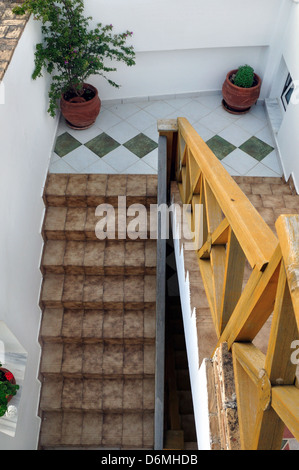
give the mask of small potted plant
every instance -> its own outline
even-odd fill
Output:
[[[243,114],[247,113],[259,98],[262,80],[254,71],[252,67],[248,65],[244,65],[236,69],[230,71],[227,75],[222,88],[223,100],[222,102],[224,109],[230,113],[235,114]]]
[[[84,0],[25,0],[22,4],[13,8],[13,14],[22,15],[28,12],[33,14],[34,18],[42,22],[43,43],[37,44],[35,54],[35,66],[32,77],[33,79],[42,76],[44,70],[52,76],[52,81],[49,92],[49,114],[54,117],[60,104],[61,111],[70,127],[77,129],[86,129],[92,125],[100,111],[101,103],[97,89],[86,81],[90,76],[98,74],[103,76],[111,85],[118,88],[119,85],[107,77],[107,73],[117,71],[113,65],[107,66],[106,61],[122,61],[128,66],[135,66],[135,53],[132,46],[127,45],[127,40],[134,33],[127,31],[120,34],[112,34],[113,26],[109,25],[104,26],[100,23],[92,30],[89,26],[89,21],[92,17],[84,17]]]
[[[2,364],[0,362],[0,417],[6,413],[8,406],[8,404],[12,397],[16,394],[19,387],[16,383],[15,377],[8,369],[2,368]]]

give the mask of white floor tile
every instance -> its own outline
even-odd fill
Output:
[[[124,171],[130,166],[139,161],[139,158],[127,149],[126,148],[121,146],[111,152],[103,157],[102,160],[109,165],[115,170],[120,173]]]
[[[261,163],[258,163],[256,166],[246,173],[246,176],[261,177],[277,177],[281,176],[272,170]]]
[[[50,173],[77,173],[77,172],[73,167],[63,160],[64,159],[59,158],[59,160],[50,165],[49,170]]]
[[[154,150],[141,159],[144,162],[150,166],[155,170],[157,171],[158,169],[158,149],[156,149]]]
[[[197,122],[198,121],[205,116],[207,116],[211,111],[212,110],[201,103],[197,101],[193,100],[181,108],[180,109],[181,114],[182,112],[182,117],[185,117],[193,122]]]
[[[190,98],[175,98],[173,99],[167,99],[164,101],[177,110],[179,110],[183,107],[185,106],[192,101]]]
[[[212,131],[208,129],[202,124],[199,122],[193,125],[194,128],[203,140],[206,142],[215,135],[215,132]]]
[[[175,108],[174,108],[167,103],[163,101],[156,101],[149,105],[145,110],[157,119],[162,119],[171,114],[175,114],[176,112]]]
[[[159,135],[157,127],[157,123],[155,123],[155,124],[144,130],[143,129],[143,134],[150,138],[155,142],[158,143],[159,139]]]
[[[64,157],[63,158],[64,161],[70,165],[76,170],[79,172],[84,172],[85,169],[93,163],[97,161],[99,157],[86,147],[85,146],[81,146],[68,154]]]
[[[142,160],[138,159],[140,160],[136,163],[135,163],[121,172],[124,174],[157,174],[157,171],[143,161],[143,158]]]
[[[224,116],[222,116],[215,111],[213,111],[201,119],[200,120],[199,122],[209,129],[217,134],[223,130],[231,124],[231,120],[228,118]]]
[[[226,170],[231,176],[240,176],[241,174],[235,170],[236,169],[230,167],[230,166],[223,162],[223,159],[221,162],[223,166]]]
[[[101,111],[95,123],[95,126],[101,129],[101,130],[106,131],[120,122],[121,122],[121,118],[117,116],[109,110],[107,109],[103,109],[105,110]]]
[[[218,95],[213,95],[207,96],[209,95],[198,97],[199,98],[195,99],[210,109],[213,110],[217,109],[221,104],[222,99],[222,94],[216,94]]]
[[[153,125],[158,121],[155,117],[143,110],[141,110],[138,112],[131,116],[127,119],[127,122],[140,131],[142,131],[148,128]]]
[[[268,156],[263,159],[261,163],[272,170],[276,173],[282,176],[283,175],[283,171],[280,163],[279,158],[276,151],[275,150],[268,155]]]
[[[118,143],[123,144],[134,137],[139,134],[139,130],[129,124],[125,121],[121,121],[121,122],[110,128],[106,133],[118,142]]]
[[[257,160],[251,157],[240,149],[236,149],[221,161],[223,163],[227,165],[236,171],[241,175],[245,175],[249,171],[257,164]]]
[[[240,126],[241,128],[250,133],[253,135],[255,134],[262,129],[267,125],[267,122],[258,118],[252,114],[249,113],[243,116],[242,116],[236,121],[236,125]]]
[[[257,104],[253,106],[252,107],[250,111],[251,114],[255,114],[254,115],[262,120],[266,120],[267,119],[266,112],[264,104]]]
[[[231,124],[231,125],[227,127],[219,133],[219,136],[226,140],[237,147],[238,147],[250,138],[252,135],[243,129],[238,126],[234,123]]]
[[[88,174],[115,174],[117,173],[115,169],[114,169],[109,165],[101,159],[98,159],[98,161],[87,167],[84,172]]]
[[[261,130],[256,133],[255,136],[266,143],[274,148],[275,148],[275,142],[271,132],[268,126],[266,126]]]
[[[96,126],[93,126],[88,129],[84,130],[79,130],[69,129],[68,132],[71,135],[77,140],[81,143],[84,144],[88,142],[103,132]]]
[[[140,109],[136,104],[132,103],[126,103],[122,104],[117,104],[113,105],[108,109],[122,119],[126,119],[130,116],[140,111]]]

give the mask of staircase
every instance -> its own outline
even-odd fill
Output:
[[[129,235],[115,239],[98,240],[94,230],[99,218],[95,216],[95,208],[102,203],[112,204],[118,216],[118,196],[125,196],[127,205],[134,203],[146,205],[155,204],[157,200],[157,177],[152,175],[77,175],[49,174],[44,193],[46,211],[43,229],[44,249],[41,266],[43,281],[40,303],[43,312],[40,336],[42,351],[40,370],[42,385],[40,405],[41,425],[39,448],[47,449],[153,449],[154,438],[155,360],[156,240],[146,239],[131,240]]]

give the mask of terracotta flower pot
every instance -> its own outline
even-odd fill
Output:
[[[101,101],[98,95],[98,92],[96,88],[89,84],[84,84],[84,88],[92,91],[94,95],[92,99],[87,100],[83,97],[74,97],[69,100],[65,99],[65,95],[61,96],[60,104],[61,112],[65,119],[68,126],[74,129],[82,130],[91,127],[94,123],[96,119],[99,114],[101,107]]]
[[[0,371],[4,373],[4,374],[8,373],[12,376],[9,380],[10,383],[14,385],[16,384],[16,381],[14,376],[13,375],[8,369],[4,368],[0,368]],[[6,397],[8,403],[12,398],[14,396],[10,395]]]
[[[251,107],[255,104],[259,97],[260,93],[262,80],[257,74],[254,74],[255,80],[255,85],[249,88],[245,88],[239,87],[235,85],[231,82],[230,77],[237,72],[237,69],[230,71],[227,75],[224,83],[222,88],[223,100],[222,104],[223,104],[224,109],[233,114],[244,114],[249,111]]]

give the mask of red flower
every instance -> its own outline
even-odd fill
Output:
[[[7,381],[9,381],[13,380],[14,377],[12,373],[10,372],[6,372],[4,375]]]

